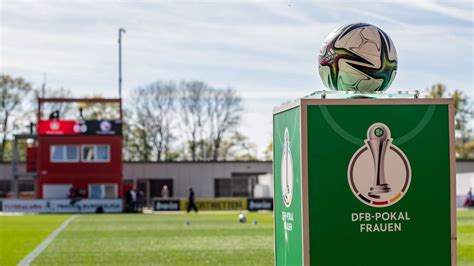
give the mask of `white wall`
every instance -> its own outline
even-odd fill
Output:
[[[214,178],[231,178],[232,174],[253,173],[272,174],[272,162],[167,162],[165,163],[126,163],[124,166],[124,180],[145,179],[149,179],[172,178],[174,183],[174,197],[187,197],[189,187],[193,187],[197,197],[214,197]],[[273,185],[270,185],[270,194],[273,195]]]
[[[46,185],[47,184],[43,185],[43,198],[48,199],[63,199],[68,197],[70,188],[71,188],[71,184],[52,184]]]

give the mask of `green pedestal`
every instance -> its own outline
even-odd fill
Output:
[[[414,265],[419,266],[456,265],[455,179],[454,130],[454,108],[450,99],[302,99],[276,109],[273,118],[275,242],[275,265],[338,265],[385,266]]]

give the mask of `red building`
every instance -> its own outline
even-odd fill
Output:
[[[37,172],[37,198],[66,198],[72,192],[76,193],[85,198],[117,198],[122,197],[123,164],[122,159],[122,108],[120,99],[73,99],[51,98],[38,98],[37,145],[27,149],[27,167]],[[63,118],[60,110],[65,103],[74,106],[68,113],[78,113],[72,118]],[[52,105],[50,116],[44,117],[43,113],[47,104]],[[110,118],[111,106],[115,106],[115,118]]]

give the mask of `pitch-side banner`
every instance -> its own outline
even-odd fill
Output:
[[[269,211],[273,210],[273,198],[248,198],[247,201],[247,206],[249,211],[256,211],[265,210]]]
[[[194,200],[198,210],[247,210],[247,198],[198,198]],[[187,210],[188,203],[188,199],[154,199],[154,211],[182,211]]]
[[[195,200],[195,202],[199,210],[243,210],[247,209],[247,203],[245,198],[200,198]],[[185,206],[187,207],[187,199],[185,202]]]
[[[179,202],[182,200],[178,199],[154,199],[154,205],[153,203],[154,209],[154,211],[179,211],[181,203]]]
[[[99,207],[102,207],[105,213],[117,213],[122,212],[122,199],[84,199],[71,205],[71,201],[67,199],[63,200],[46,200],[42,199],[34,200],[18,200],[8,199],[0,201],[1,208],[0,211],[15,213],[95,213]]]

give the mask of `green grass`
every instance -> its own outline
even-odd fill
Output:
[[[237,214],[201,214],[127,215],[123,215],[83,215],[77,217],[36,260],[34,264],[43,265],[98,264],[128,265],[139,264],[172,265],[221,265],[225,264],[254,265],[273,265],[273,230],[271,214],[248,214],[249,223],[243,224],[237,223]],[[255,226],[250,222],[255,219],[259,221]],[[191,225],[185,225],[185,221],[189,221]]]
[[[457,216],[457,223],[458,245],[458,261],[460,266],[474,266],[474,211],[458,211]]]
[[[247,214],[248,221],[245,225],[237,223],[237,214],[191,214],[125,215],[80,215],[65,229],[33,263],[35,265],[70,265],[74,264],[89,265],[207,265],[273,265],[273,237],[272,214]],[[0,265],[15,265],[65,220],[69,215],[29,215],[25,216],[0,216]],[[474,266],[474,211],[458,211],[458,250],[459,266]],[[259,220],[257,225],[252,225],[251,220]],[[185,225],[185,221],[189,221],[191,225]]]
[[[70,216],[66,215],[28,215],[26,216],[0,216],[0,265],[15,265],[45,239],[48,235],[58,227]]]

